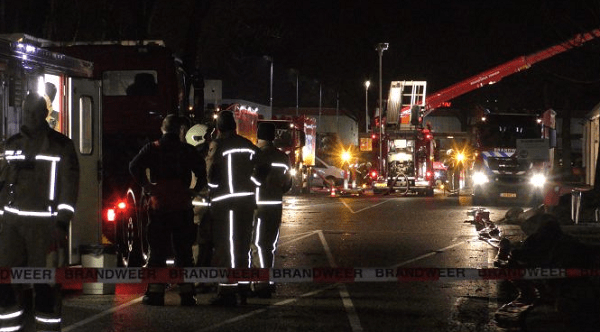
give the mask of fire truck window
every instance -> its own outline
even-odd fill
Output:
[[[276,132],[276,136],[274,141],[274,145],[279,148],[290,147],[294,146],[293,145],[293,141],[291,133],[287,130],[277,130]]]
[[[154,96],[158,94],[157,75],[157,71],[152,71],[129,70],[127,71],[107,71],[103,73],[103,94],[106,96]]]
[[[93,115],[92,98],[89,96],[81,96],[79,102],[79,110],[80,128],[79,147],[80,153],[84,155],[88,155],[92,153],[93,140],[92,123],[93,119]]]

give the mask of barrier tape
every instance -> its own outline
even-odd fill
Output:
[[[296,268],[242,269],[218,268],[205,267],[200,268],[69,268],[0,268],[0,284],[57,283],[61,284],[98,283],[116,284],[127,283],[227,283],[247,281],[269,281],[279,283],[335,283],[380,282],[432,281],[489,280],[539,279],[553,279],[587,277],[600,277],[600,269],[529,268],[515,269],[479,268]]]

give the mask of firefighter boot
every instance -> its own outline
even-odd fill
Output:
[[[195,285],[187,283],[189,284],[181,284],[180,287],[180,305],[183,306],[195,306],[197,303],[195,296],[194,290],[194,286]]]
[[[214,298],[210,300],[210,304],[216,306],[237,306],[237,298],[238,288],[236,284],[220,284],[218,288],[217,294]]]
[[[164,302],[165,284],[149,284],[146,292],[141,302],[146,305],[157,306],[164,306]]]

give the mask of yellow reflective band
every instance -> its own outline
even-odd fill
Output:
[[[5,205],[4,210],[4,211],[19,215],[20,216],[44,217],[49,217],[57,215],[57,213],[48,211],[49,212],[29,211],[22,211],[18,209],[6,206]]]
[[[231,267],[235,269],[235,253],[234,248],[235,250],[233,238],[234,233],[233,229],[234,225],[233,214],[233,210],[229,210],[229,235],[230,251]]]
[[[264,261],[263,256],[262,249],[259,244],[260,239],[260,235],[262,231],[261,228],[262,227],[261,218],[257,218],[257,225],[255,245],[257,248],[259,259],[260,264],[260,268],[264,268]]]
[[[252,156],[255,152],[255,151],[251,149],[243,148],[239,149],[231,149],[223,152],[223,156],[234,153],[250,153]]]
[[[35,320],[43,323],[56,324],[60,323],[61,322],[61,318],[49,318],[37,317],[36,315]]]
[[[59,204],[57,208],[59,209],[57,210],[67,210],[73,212],[75,212],[73,207],[71,205],[65,204]]]
[[[241,192],[243,193],[239,193],[229,194],[223,195],[212,199],[213,202],[222,200],[234,197],[237,197],[250,196],[255,194],[251,192]]]
[[[22,315],[24,311],[23,310],[19,310],[21,311],[18,311],[6,314],[0,314],[0,320],[5,320],[12,319],[18,317]]]

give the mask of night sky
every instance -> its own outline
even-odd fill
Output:
[[[377,100],[379,60],[375,45],[385,41],[391,46],[383,55],[383,96],[385,100],[391,80],[427,80],[430,94],[518,56],[529,54],[570,38],[575,34],[600,27],[600,0],[547,1],[537,0],[421,0],[417,1],[361,0],[312,0],[300,1],[278,0],[132,0],[128,1],[102,0],[90,2],[43,0],[1,0],[0,5],[0,33],[23,32],[52,40],[161,39],[186,60],[196,50],[195,58],[205,79],[223,79],[224,98],[239,98],[269,105],[269,63],[264,56],[272,57],[275,69],[274,107],[296,107],[296,78],[300,81],[299,107],[319,107],[319,86],[323,92],[323,107],[336,107],[339,95],[339,108],[358,115],[364,114],[364,80],[370,79],[369,102],[372,111]],[[509,77],[494,85],[480,89],[453,100],[453,107],[468,110],[478,107],[506,110],[543,109],[547,108],[589,110],[600,101],[600,39],[538,64],[528,70]]]

